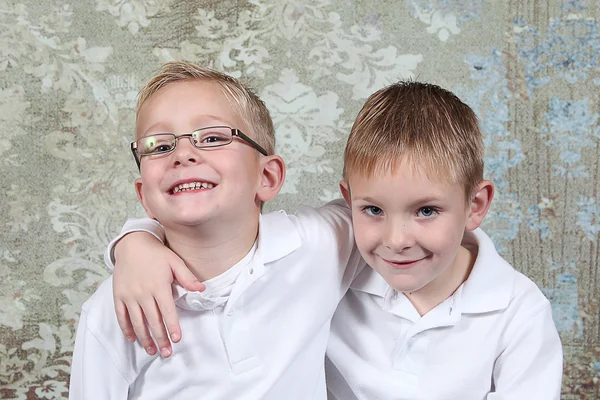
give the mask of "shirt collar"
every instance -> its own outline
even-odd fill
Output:
[[[459,289],[455,295],[457,305],[462,313],[482,313],[505,309],[509,304],[513,295],[515,276],[515,270],[498,254],[492,241],[483,230],[477,228],[474,232],[464,234],[463,245],[470,250],[477,251],[477,258],[468,279]]]
[[[261,214],[259,218],[259,232],[257,242],[257,246],[252,263],[253,264],[259,263],[265,266],[290,254],[299,248],[302,243],[299,233],[287,214],[283,210],[266,214]],[[173,297],[175,301],[179,300],[190,292],[176,282],[172,286]]]
[[[472,251],[477,252],[477,258],[468,279],[456,292],[454,296],[454,304],[461,313],[484,313],[503,309],[507,307],[513,294],[515,271],[497,252],[490,238],[480,228],[466,233],[463,239],[462,245]],[[371,268],[367,266],[357,277],[351,285],[351,289],[367,293],[385,298],[391,288],[380,275]]]
[[[374,269],[367,265],[354,280],[350,286],[351,289],[382,297],[385,297],[389,290],[393,290],[387,283],[380,274],[377,273]]]
[[[282,210],[265,214],[261,214],[259,224],[259,230],[257,254],[259,258],[265,265],[278,260],[290,254],[301,247],[302,241],[296,227],[289,216]]]

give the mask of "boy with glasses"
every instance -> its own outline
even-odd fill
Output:
[[[108,279],[82,307],[74,350],[70,388],[70,400],[148,399],[326,399],[324,357],[331,319],[336,307],[363,262],[354,245],[348,208],[335,204],[316,209],[303,208],[295,216],[279,212],[261,215],[262,204],[275,196],[283,184],[286,169],[283,160],[274,153],[274,133],[272,121],[263,102],[235,79],[210,69],[180,62],[166,64],[142,89],[138,100],[135,141],[131,145],[141,176],[135,183],[136,193],[150,219],[144,227],[160,223],[167,243],[206,288],[203,292],[187,290],[176,284],[168,289],[169,297],[178,306],[181,325],[185,332],[195,332],[180,339],[172,358],[151,357],[140,343],[131,344],[121,333],[113,302],[113,278]],[[127,311],[132,318],[140,317],[143,309],[130,307]],[[307,284],[312,294],[306,295]]]
[[[342,194],[351,207],[357,247],[371,268],[363,269],[340,304],[334,317],[327,352],[327,384],[331,400],[429,400],[433,399],[490,400],[560,399],[562,373],[562,350],[549,303],[534,283],[516,271],[497,253],[491,240],[479,227],[489,208],[494,192],[493,183],[483,179],[483,142],[476,116],[471,109],[451,93],[437,86],[414,82],[404,82],[387,87],[370,96],[354,123],[345,152]],[[129,271],[149,271],[148,281],[154,281],[158,271],[170,269],[148,259],[144,265],[130,256],[139,246],[120,253]],[[166,250],[158,247],[150,255],[155,258]]]

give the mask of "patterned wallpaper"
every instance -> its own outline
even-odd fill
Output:
[[[102,261],[103,250],[128,216],[143,215],[132,186],[137,171],[127,146],[133,134],[135,97],[142,84],[163,61],[184,59],[210,65],[249,82],[267,103],[277,129],[278,151],[288,162],[289,174],[282,194],[266,208],[292,211],[301,204],[316,205],[337,197],[344,143],[355,115],[368,94],[397,79],[413,77],[449,88],[471,105],[481,118],[487,150],[487,175],[496,183],[498,192],[484,226],[503,254],[514,266],[534,279],[551,301],[566,352],[563,399],[600,399],[600,277],[598,272],[600,227],[599,181],[600,101],[600,5],[597,0],[296,0],[76,0],[0,0],[0,176],[3,190],[0,195],[0,397],[8,399],[66,399],[74,332],[82,303],[109,274]]]

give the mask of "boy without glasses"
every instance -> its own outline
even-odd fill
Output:
[[[264,103],[238,81],[216,71],[186,63],[167,63],[142,89],[138,102],[136,124],[136,140],[131,147],[142,176],[135,181],[136,192],[149,217],[142,225],[151,231],[162,225],[166,242],[198,281],[205,283],[196,287],[205,291],[189,291],[176,283],[163,294],[178,306],[181,325],[190,334],[180,340],[172,357],[165,359],[146,354],[153,351],[138,343],[132,344],[122,336],[113,303],[113,279],[107,279],[83,306],[78,328],[73,358],[70,391],[70,399],[196,399],[326,399],[324,357],[331,319],[337,305],[363,262],[354,246],[348,207],[329,205],[318,209],[304,208],[294,216],[279,212],[261,215],[261,206],[279,192],[285,176],[284,161],[274,153],[273,124]],[[163,302],[129,308],[125,311],[135,320],[151,309],[157,314]],[[116,309],[124,312],[124,305],[117,303]],[[311,296],[305,294],[307,285],[311,287]],[[161,309],[166,314],[175,310]]]
[[[490,205],[494,190],[492,182],[483,180],[483,143],[476,116],[471,109],[451,93],[437,86],[414,82],[405,82],[386,87],[371,96],[361,111],[352,129],[346,148],[343,179],[340,186],[344,197],[351,207],[357,247],[371,268],[362,269],[334,315],[327,353],[327,383],[330,399],[341,400],[403,399],[407,400],[456,399],[528,399],[559,400],[562,372],[562,351],[549,303],[532,281],[515,270],[498,255],[490,239],[479,227]],[[130,271],[154,271],[170,270],[149,259],[144,264],[130,256],[136,250],[134,242],[122,242],[120,255]],[[153,248],[152,258],[158,259],[165,249]],[[122,284],[141,286],[132,279],[123,279]],[[153,299],[153,293],[146,293],[144,297]],[[156,277],[148,276],[145,280],[156,281]]]
[[[356,243],[363,257],[372,268],[364,268],[335,312],[327,355],[328,387],[331,399],[424,399],[551,400],[560,398],[562,371],[562,350],[549,303],[534,283],[516,271],[497,253],[491,240],[479,227],[490,205],[494,190],[492,183],[483,179],[483,142],[476,116],[472,110],[451,93],[438,86],[409,82],[389,86],[372,95],[360,111],[350,134],[345,152],[344,179],[341,183],[343,196],[351,207]]]

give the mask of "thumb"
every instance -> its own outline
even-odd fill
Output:
[[[174,279],[182,286],[186,289],[190,291],[204,291],[206,288],[206,286],[198,280],[194,274],[190,271],[184,263],[180,261],[180,262],[171,263],[171,267]]]

